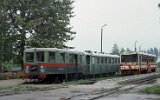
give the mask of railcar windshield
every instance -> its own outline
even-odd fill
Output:
[[[32,52],[26,52],[26,62],[34,62],[34,53]]]
[[[137,62],[138,60],[138,55],[137,54],[133,54],[131,55],[121,55],[121,62]]]

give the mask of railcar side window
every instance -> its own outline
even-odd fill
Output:
[[[36,61],[40,62],[44,62],[44,52],[36,52]]]
[[[55,62],[55,52],[49,52],[49,62]]]
[[[61,63],[65,63],[65,53],[61,53],[60,56],[60,61]]]
[[[104,59],[102,57],[101,59],[101,64],[105,63],[104,62]]]
[[[69,54],[69,62],[70,64],[74,63],[73,59],[73,55],[71,54]]]
[[[26,62],[34,62],[34,52],[26,52]]]
[[[97,64],[101,63],[100,62],[100,58],[97,57]]]
[[[108,62],[106,57],[105,60],[105,64],[109,63]]]
[[[107,63],[111,64],[111,58],[108,58],[109,62]]]
[[[119,58],[116,58],[116,63],[119,63]]]
[[[80,55],[79,59],[79,63],[82,64],[82,55]]]
[[[117,61],[117,58],[114,58],[114,62],[116,65]]]
[[[115,58],[115,62],[117,65],[118,61],[118,58]]]
[[[111,58],[111,62],[113,65],[114,61],[114,58]]]
[[[120,59],[118,57],[117,59],[117,63],[120,63]]]
[[[99,63],[98,62],[97,57],[95,57],[95,64]]]
[[[124,62],[137,62],[138,60],[138,55],[136,54],[132,54],[134,55],[122,55],[121,57],[121,61]]]

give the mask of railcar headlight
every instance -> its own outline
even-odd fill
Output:
[[[28,65],[25,69],[25,73],[29,73],[29,67]]]
[[[40,72],[42,72],[43,74],[44,70],[44,66],[40,66]]]
[[[45,66],[40,66],[41,69],[45,68],[43,67]]]

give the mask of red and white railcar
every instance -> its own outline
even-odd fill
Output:
[[[130,53],[125,53],[121,54],[121,55],[120,59],[121,57],[120,69],[121,75],[139,74],[144,73],[155,72],[157,67],[157,57],[154,55],[146,53],[140,52],[128,52]]]

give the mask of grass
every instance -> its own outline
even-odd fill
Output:
[[[86,84],[91,82],[92,81],[99,81],[108,79],[117,78],[121,76],[109,76],[107,77],[102,77],[96,78],[86,79],[76,80],[72,81],[68,81],[67,84],[78,84],[76,85],[81,84],[85,84],[86,82]]]
[[[160,84],[156,85],[154,85],[149,87],[143,88],[145,89],[140,90],[140,92],[150,94],[160,94]]]
[[[6,92],[10,93],[14,93],[25,92],[30,92],[39,91],[43,91],[52,90],[56,88],[50,86],[42,87],[27,85],[16,85],[16,86],[2,87],[0,87],[0,93],[8,93]]]

